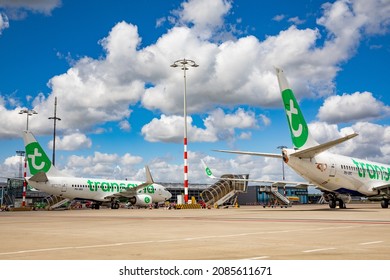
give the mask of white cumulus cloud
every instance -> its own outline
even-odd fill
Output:
[[[81,133],[72,133],[74,134],[66,135],[62,138],[58,137],[56,137],[56,149],[61,150],[65,150],[69,151],[81,149],[86,148],[90,148],[92,144],[92,142],[90,138],[89,138],[85,135]],[[53,142],[52,140],[48,143],[48,147],[51,148],[53,147]]]
[[[217,109],[213,111],[203,120],[204,128],[195,127],[192,123],[192,117],[187,117],[187,124],[188,138],[196,142],[214,142],[220,140],[228,140],[230,141],[234,139],[235,131],[237,129],[250,129],[257,128],[258,126],[255,114],[252,112],[247,112],[240,108],[231,114],[227,114],[221,109]],[[167,116],[163,114],[160,119],[155,118],[148,124],[142,128],[142,134],[144,135],[145,139],[151,142],[161,141],[168,142],[182,142],[184,132],[184,117],[180,116]]]
[[[369,120],[371,119],[385,117],[389,115],[390,110],[389,106],[384,105],[383,102],[379,101],[373,97],[372,93],[368,92],[354,92],[356,93],[331,96],[326,99],[320,108],[317,116],[320,121],[324,121],[330,123],[336,123],[349,122],[363,120]]]

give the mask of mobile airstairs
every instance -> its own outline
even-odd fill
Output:
[[[48,210],[53,210],[58,208],[66,203],[70,201],[69,199],[58,196],[51,195],[44,198],[47,202],[47,206],[45,208]]]
[[[285,207],[291,207],[292,203],[289,199],[278,191],[279,187],[283,187],[286,185],[282,184],[274,183],[276,184],[268,185],[264,185],[260,186],[259,191],[261,193],[266,193],[271,197],[269,206],[272,207],[278,206]]]
[[[236,175],[230,174],[226,174],[220,177],[228,179],[222,179],[220,180],[203,191],[200,195],[204,202],[208,205],[213,205],[214,207],[218,207],[228,202],[234,198],[238,193],[247,192],[248,180],[249,174]]]

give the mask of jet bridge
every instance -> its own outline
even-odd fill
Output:
[[[220,177],[225,179],[220,180],[203,191],[200,195],[204,202],[208,205],[220,206],[227,202],[234,197],[239,193],[246,192],[247,190],[249,174],[233,175],[235,174],[226,174]]]

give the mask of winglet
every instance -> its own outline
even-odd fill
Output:
[[[213,175],[211,170],[206,164],[203,160],[204,159],[201,159],[202,164],[203,164],[206,175],[210,178],[215,179],[217,178]]]
[[[151,174],[149,167],[146,165],[145,168],[146,178],[146,182],[152,184],[150,183],[154,183],[154,181]]]

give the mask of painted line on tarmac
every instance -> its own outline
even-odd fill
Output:
[[[0,256],[5,255],[10,255],[30,253],[35,253],[51,251],[69,250],[86,249],[100,248],[107,247],[113,247],[131,245],[138,245],[156,243],[168,243],[184,241],[188,241],[213,239],[217,239],[222,240],[225,238],[231,238],[247,236],[260,235],[271,235],[283,233],[314,231],[319,231],[340,229],[353,228],[360,227],[358,226],[343,226],[341,227],[325,227],[313,229],[305,229],[283,230],[266,231],[256,232],[252,232],[232,234],[220,235],[214,235],[193,237],[189,237],[176,239],[154,240],[135,241],[129,242],[122,242],[103,244],[76,246],[59,247],[47,248],[24,250],[9,252],[0,252]]]
[[[331,250],[335,250],[337,248],[319,248],[321,249],[306,250],[301,252],[305,253],[309,253],[323,251]]]
[[[359,243],[359,245],[368,245],[382,243],[385,241],[373,241],[371,242]]]
[[[257,257],[253,257],[245,260],[251,260],[266,259],[270,257],[268,256],[261,256]]]

